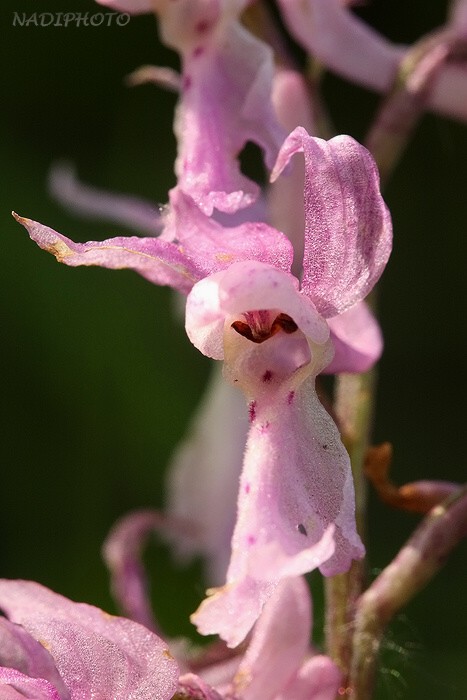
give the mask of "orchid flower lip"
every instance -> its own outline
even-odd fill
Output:
[[[288,335],[297,331],[298,327],[294,320],[287,314],[277,311],[259,310],[257,311],[248,311],[243,313],[244,321],[239,320],[233,321],[230,325],[236,332],[253,342],[259,344],[267,340],[282,330]]]
[[[204,354],[215,359],[224,359],[223,342],[226,329],[232,329],[231,323],[238,321],[246,322],[251,329],[252,316],[245,318],[244,314],[255,313],[254,319],[259,319],[258,313],[268,311],[269,328],[264,333],[266,340],[273,335],[269,332],[277,319],[274,331],[290,329],[295,332],[295,325],[313,344],[322,345],[327,343],[330,332],[327,322],[318,312],[312,301],[305,295],[300,292],[298,280],[288,272],[277,268],[268,263],[255,260],[235,262],[226,269],[208,276],[196,283],[188,296],[186,311],[186,329],[191,342]],[[250,331],[243,326],[236,324],[234,331],[244,330],[246,339]]]

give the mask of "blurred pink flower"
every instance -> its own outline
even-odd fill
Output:
[[[259,194],[259,188],[254,182],[241,173],[237,157],[247,142],[252,141],[263,149],[268,167],[272,167],[285,133],[277,121],[270,97],[274,70],[272,49],[249,32],[239,23],[239,17],[249,0],[189,0],[144,2],[140,0],[99,0],[101,4],[130,13],[155,12],[159,20],[160,35],[163,42],[177,51],[181,55],[182,69],[180,98],[175,115],[174,128],[178,146],[178,155],[175,165],[178,187],[191,196],[199,208],[210,216],[214,208],[232,213],[253,203]]]
[[[350,81],[387,95],[394,86],[400,66],[410,51],[409,47],[395,44],[367,24],[349,9],[353,0],[278,0],[286,26],[296,41],[320,61],[325,67]],[[426,98],[426,108],[463,121],[467,121],[467,67],[462,46],[465,41],[465,0],[458,0],[453,5],[447,24],[438,31],[440,46],[449,46],[457,43],[459,49],[442,66],[433,80]]]

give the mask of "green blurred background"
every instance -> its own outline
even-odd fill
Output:
[[[35,579],[67,596],[113,609],[99,547],[115,518],[132,508],[161,506],[164,470],[201,394],[210,367],[187,342],[182,325],[174,316],[172,295],[128,271],[115,272],[96,268],[68,269],[38,249],[10,216],[11,209],[47,224],[76,240],[99,239],[126,232],[113,226],[79,220],[49,199],[46,186],[47,170],[54,161],[65,158],[75,163],[83,181],[164,203],[173,180],[175,145],[171,127],[175,96],[153,86],[125,89],[122,77],[143,63],[177,66],[177,57],[159,44],[153,17],[135,17],[124,27],[12,27],[13,12],[101,11],[92,1],[4,1],[1,7],[3,100],[2,118],[2,318],[3,336],[0,543],[0,576]],[[466,317],[467,127],[430,114],[423,119],[385,194],[394,218],[395,243],[393,256],[381,285],[381,315],[387,346],[381,365],[374,441],[391,440],[396,451],[392,475],[400,483],[424,477],[464,481]],[[467,698],[467,548],[463,544],[430,586],[413,601],[387,632],[378,698]],[[204,587],[199,566],[177,572],[163,546],[154,546],[148,556],[157,611],[169,635],[190,632],[187,616],[201,599]],[[447,3],[441,0],[375,0],[359,13],[397,42],[410,42],[443,22]],[[373,576],[390,561],[417,523],[416,517],[389,510],[370,495],[369,556]],[[375,96],[330,77],[325,80],[325,91],[337,130],[362,139],[379,100]]]

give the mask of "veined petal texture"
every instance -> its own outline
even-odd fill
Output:
[[[380,193],[378,172],[370,152],[349,136],[338,136],[328,141],[309,136],[303,128],[297,127],[286,139],[279,154],[271,179],[277,177],[294,154],[303,151],[305,159],[305,246],[303,268],[302,291],[309,296],[320,313],[327,318],[342,313],[364,298],[371,290],[381,275],[389,257],[392,245],[392,226],[389,212]]]
[[[71,700],[89,700],[92,696],[103,700],[170,700],[175,691],[179,672],[178,666],[162,640],[143,626],[126,619],[112,616],[90,605],[73,602],[34,582],[0,580],[0,606],[11,622],[19,624],[34,638],[46,646],[66,687],[70,693]]]

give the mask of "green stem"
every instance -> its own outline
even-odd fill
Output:
[[[349,452],[354,480],[356,503],[356,523],[360,535],[364,540],[364,533],[367,493],[366,482],[363,472],[363,462],[368,444],[370,428],[373,415],[373,400],[376,374],[374,370],[363,374],[341,374],[336,379],[335,403],[334,408],[344,444]],[[361,593],[365,577],[365,561],[354,561],[349,572],[325,579],[326,613],[326,640],[327,652],[342,670],[345,680],[349,677],[352,654],[353,624],[356,602]]]
[[[373,696],[381,641],[387,624],[401,608],[407,604],[431,579],[440,569],[453,549],[467,533],[467,488],[466,485],[440,505],[434,507],[421,523],[391,564],[387,566],[356,603],[353,638],[353,656],[350,672],[350,684],[353,700],[370,700]]]

